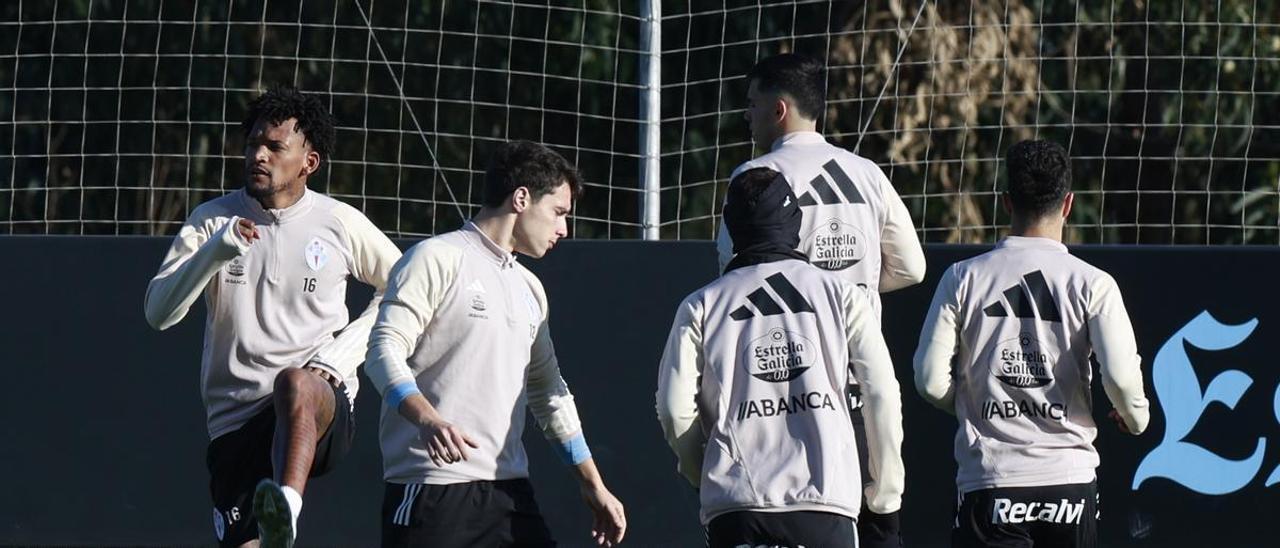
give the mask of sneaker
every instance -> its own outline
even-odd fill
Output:
[[[287,500],[280,486],[270,479],[263,479],[257,485],[253,501],[253,511],[258,523],[260,544],[261,548],[292,548],[295,540],[295,533],[291,509]]]

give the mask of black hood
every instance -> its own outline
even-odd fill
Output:
[[[723,213],[723,221],[733,242],[734,258],[726,268],[726,272],[739,267],[780,260],[795,259],[806,260],[805,256],[796,250],[799,244],[802,212],[790,185],[782,175],[766,168],[756,168],[743,173],[733,180],[729,186]]]

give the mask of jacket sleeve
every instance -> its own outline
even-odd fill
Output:
[[[249,249],[250,243],[235,228],[240,218],[234,216],[227,218],[210,217],[202,213],[202,208],[197,208],[176,236],[155,277],[149,282],[144,300],[144,310],[148,325],[157,330],[165,330],[180,321],[220,268],[229,261],[241,255]]]
[[[903,436],[901,394],[889,353],[881,332],[880,324],[864,296],[852,286],[842,284],[845,327],[850,359],[854,373],[860,384],[864,407],[870,476],[875,479],[866,487],[867,508],[879,515],[899,511],[905,484],[905,473],[901,450]]]
[[[920,283],[925,278],[926,262],[924,253],[908,210],[889,180],[880,172],[885,208],[885,223],[881,232],[881,271],[879,281],[879,292],[886,293]]]
[[[937,288],[924,322],[913,361],[914,381],[917,390],[924,399],[936,407],[954,415],[954,388],[952,370],[952,360],[956,353],[959,330],[959,282],[954,266],[946,270]]]
[[[698,397],[700,377],[704,366],[702,339],[702,311],[700,301],[691,298],[683,302],[677,310],[659,366],[657,391],[655,396],[657,417],[667,442],[676,455],[678,472],[696,487],[700,486],[706,438],[699,421]]]
[[[1148,400],[1145,396],[1141,363],[1131,322],[1115,281],[1111,276],[1103,274],[1090,285],[1090,296],[1087,309],[1090,340],[1100,366],[1100,373],[1105,393],[1131,433],[1136,435],[1145,431],[1150,417]]]
[[[365,372],[379,393],[385,395],[388,388],[402,382],[416,382],[415,376],[408,365],[407,361],[454,283],[461,263],[461,250],[431,239],[416,245],[395,263],[389,274],[383,298],[379,304],[377,316],[369,335]]]
[[[542,311],[542,317],[532,344],[528,371],[525,382],[528,406],[546,439],[555,442],[567,442],[582,433],[582,426],[573,396],[561,374],[549,328],[548,302],[542,285],[533,274],[521,268]]]

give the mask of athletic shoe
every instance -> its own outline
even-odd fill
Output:
[[[292,548],[296,536],[293,517],[289,504],[280,486],[270,479],[263,479],[258,483],[253,500],[253,511],[258,523],[260,544],[261,548]]]

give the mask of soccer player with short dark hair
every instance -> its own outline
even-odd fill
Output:
[[[1070,255],[1061,238],[1072,204],[1070,159],[1060,145],[1047,141],[1021,141],[1007,152],[1008,188],[1002,200],[1011,217],[1011,234],[988,253],[950,266],[941,278],[922,331],[914,362],[916,387],[927,401],[955,415],[960,424],[954,441],[960,499],[952,538],[954,546],[1094,546],[1096,539],[1096,471],[1100,459],[1092,443],[1098,433],[1092,413],[1090,356],[1096,358],[1106,394],[1114,407],[1110,415],[1124,433],[1140,434],[1147,426],[1149,414],[1133,329],[1116,283],[1107,273]]]
[[[788,53],[762,59],[748,72],[747,108],[745,114],[754,143],[768,152],[737,167],[730,180],[748,170],[763,166],[781,172],[797,194],[803,215],[798,248],[815,266],[831,272],[864,290],[878,319],[881,307],[880,294],[922,282],[926,268],[924,254],[907,208],[884,173],[874,162],[827,142],[817,130],[817,121],[825,110],[825,65],[819,60],[802,54]],[[897,508],[868,508],[862,513],[858,529],[862,548],[891,548],[901,545]],[[862,442],[864,420],[859,386],[854,384],[849,387],[852,420]],[[717,244],[722,269],[731,258],[734,241],[722,222]],[[858,447],[865,458],[865,446]]]
[[[803,215],[798,247],[816,267],[832,272],[867,291],[878,316],[880,308],[879,294],[920,283],[925,273],[925,259],[909,213],[890,181],[874,162],[827,142],[817,130],[817,120],[825,109],[825,67],[818,59],[790,52],[759,61],[747,75],[748,87],[746,117],[754,144],[769,151],[735,168],[729,180],[752,168],[766,167],[782,173],[797,195]],[[723,223],[717,241],[721,268],[732,258],[733,240]]]
[[[870,508],[895,510],[900,506],[904,483],[900,392],[876,313],[860,287],[810,264],[796,248],[802,223],[800,203],[782,175],[768,168],[753,168],[738,175],[729,186],[723,221],[732,237],[734,256],[719,279],[691,294],[679,305],[660,366],[656,408],[666,439],[678,457],[678,470],[700,491],[701,515],[711,548],[747,546],[791,546],[856,547],[863,487],[859,468],[864,464],[871,472],[866,494]],[[869,458],[861,464],[845,391],[851,373],[862,383],[868,418],[866,429]]]
[[[386,487],[382,510],[382,545],[396,547],[555,546],[535,501],[522,440],[526,407],[531,411],[548,440],[579,477],[581,494],[594,516],[592,535],[599,545],[611,546],[622,541],[626,526],[624,508],[604,485],[587,446],[573,397],[560,373],[548,325],[548,302],[541,281],[516,260],[516,253],[540,259],[567,233],[566,219],[582,187],[576,170],[559,155],[544,146],[521,140],[500,145],[485,173],[483,208],[460,229],[431,238],[414,246],[394,268],[370,339],[366,372],[384,398],[381,422],[381,441]]]
[[[335,140],[334,120],[319,99],[289,87],[275,87],[253,100],[244,121],[245,188],[197,206],[183,225],[146,292],[145,309],[148,324],[161,331],[179,322],[202,292],[208,309],[200,380],[211,441],[207,456],[214,507],[215,533],[221,546],[253,545],[259,537],[264,547],[292,546],[307,479],[330,471],[349,449],[354,431],[353,404],[358,387],[356,375],[381,292],[400,251],[357,209],[307,188],[306,181],[328,158]],[[354,278],[378,290],[365,313],[350,323],[346,303],[347,278]]]

